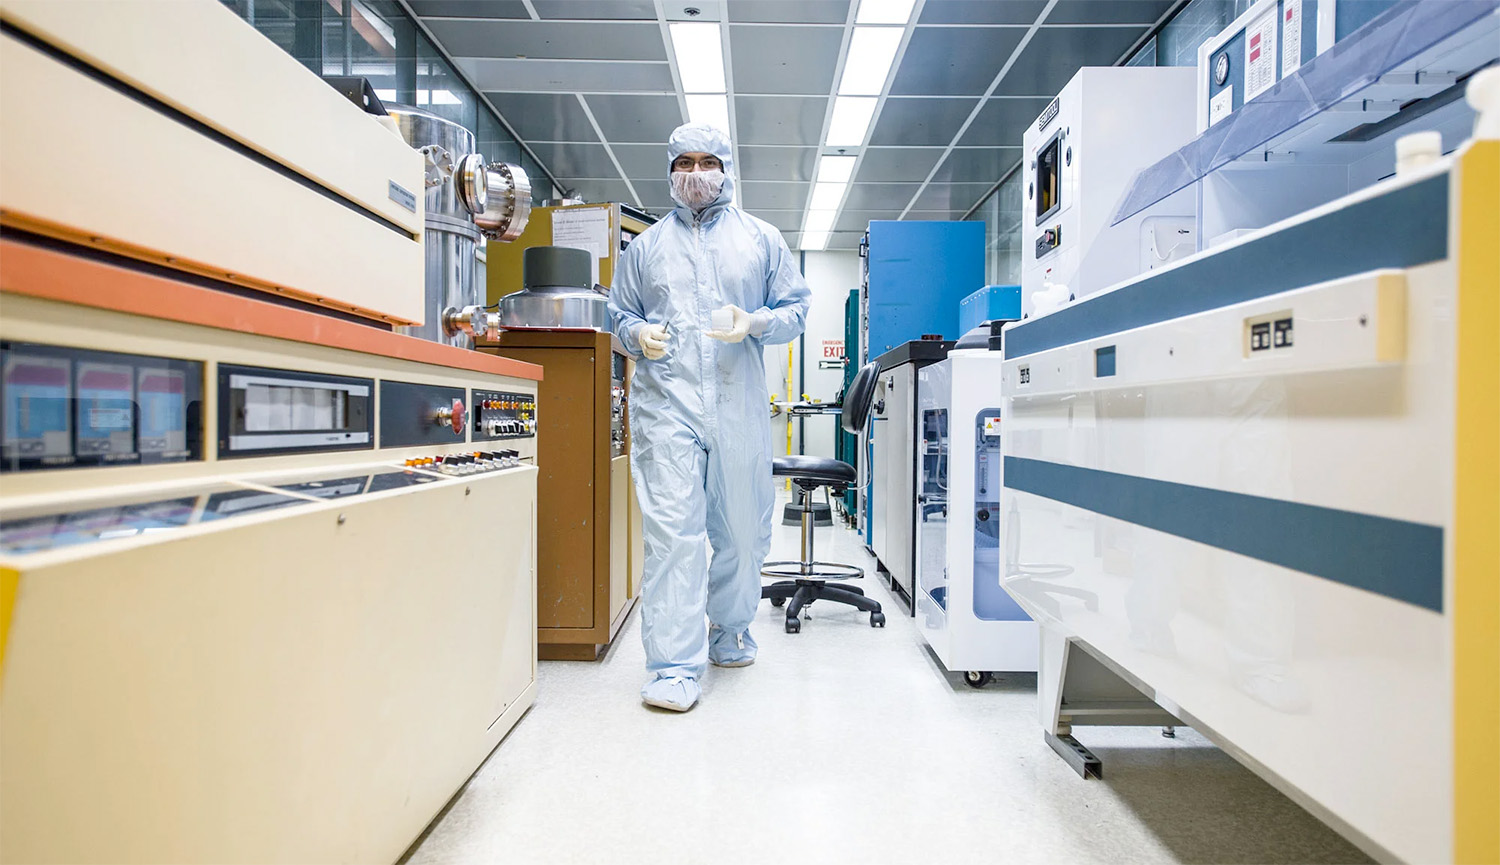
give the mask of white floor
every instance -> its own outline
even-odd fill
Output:
[[[1044,742],[1036,719],[1033,675],[1004,676],[977,692],[943,669],[923,644],[901,603],[872,575],[859,583],[886,608],[888,627],[871,629],[867,614],[827,603],[816,604],[797,636],[783,633],[781,612],[763,602],[753,631],[761,647],[758,663],[742,669],[710,668],[700,705],[684,716],[646,708],[637,695],[646,675],[636,614],[600,663],[543,662],[537,702],[410,855],[410,863],[846,862],[859,863],[1060,862],[1192,862],[1243,863],[1368,861],[1355,848],[1190,729],[1169,741],[1155,728],[1080,728],[1077,735],[1103,759],[1105,780],[1081,780]],[[818,558],[874,566],[853,532],[840,527],[818,529]],[[778,527],[771,558],[796,558],[797,529]]]

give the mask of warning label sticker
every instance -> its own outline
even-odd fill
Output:
[[[1247,102],[1273,86],[1277,80],[1276,57],[1277,12],[1273,9],[1251,24],[1246,31],[1245,91],[1244,98]]]

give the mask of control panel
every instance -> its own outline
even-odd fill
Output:
[[[177,462],[202,459],[203,364],[191,361],[29,343],[0,341],[0,426],[4,429],[0,450],[0,472],[93,466]]]
[[[380,383],[379,412],[382,448],[461,443],[466,440],[466,430],[470,413],[466,402],[467,392],[464,388],[438,385],[419,384],[387,380]]]
[[[520,455],[518,451],[506,449],[495,451],[477,451],[454,454],[439,454],[431,456],[409,458],[404,462],[407,467],[456,476],[463,476],[514,467],[520,465]]]
[[[242,457],[332,451],[363,450],[374,448],[371,406],[373,379],[339,376],[300,371],[218,364],[218,455],[220,459]]]
[[[473,393],[473,439],[477,441],[531,437],[536,436],[536,399],[534,395],[481,390],[475,389]]]

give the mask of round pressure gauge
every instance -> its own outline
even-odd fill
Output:
[[[1214,76],[1215,84],[1221,86],[1226,82],[1230,69],[1230,61],[1227,53],[1222,53],[1216,58],[1214,66]]]

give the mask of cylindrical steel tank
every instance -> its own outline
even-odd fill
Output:
[[[400,328],[400,332],[430,340],[465,347],[473,347],[473,338],[464,332],[445,333],[443,311],[450,308],[459,309],[485,303],[485,287],[475,279],[475,248],[483,238],[464,199],[473,200],[475,183],[483,190],[483,159],[465,160],[477,151],[474,134],[460,124],[414,106],[385,105],[407,143],[415,149],[429,148],[428,186],[425,198],[425,324]],[[471,167],[477,162],[480,167],[477,180]]]

